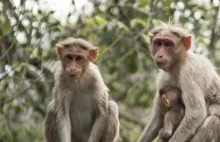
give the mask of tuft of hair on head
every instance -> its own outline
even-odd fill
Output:
[[[93,46],[91,43],[81,38],[76,38],[70,37],[62,41],[57,43],[57,45],[62,45],[64,47],[71,47],[69,46],[79,47],[90,50],[91,49],[97,49],[98,47]]]
[[[180,25],[176,25],[172,24],[172,21],[167,22],[169,23],[161,22],[161,25],[158,26],[150,30],[148,35],[150,36],[154,36],[155,35],[161,31],[168,30],[175,34],[176,35],[181,37],[185,37],[189,35],[187,31],[179,26]]]

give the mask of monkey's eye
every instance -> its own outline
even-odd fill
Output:
[[[81,56],[76,56],[75,60],[78,62],[82,61],[83,59],[83,57]]]
[[[173,42],[169,41],[165,41],[164,46],[167,47],[172,47],[173,46]]]
[[[67,56],[66,54],[66,59],[70,61],[74,60],[73,59],[73,56],[69,54]]]
[[[162,44],[162,42],[160,41],[155,41],[154,44],[156,46],[161,46]]]

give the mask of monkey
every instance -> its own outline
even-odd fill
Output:
[[[52,92],[53,98],[49,104],[45,121],[45,137],[47,142],[116,142],[119,134],[119,125],[118,106],[113,100],[109,100],[108,88],[105,84],[98,68],[94,63],[97,60],[98,48],[94,46],[89,42],[83,39],[70,37],[63,41],[57,43],[56,48],[58,60],[56,64],[55,79],[55,85]]]
[[[185,114],[181,122],[168,142],[184,142],[188,141],[193,142],[206,142],[213,141],[215,142],[220,141],[220,99],[219,95],[220,89],[220,78],[215,67],[208,58],[190,51],[191,43],[191,37],[184,28],[166,24],[152,29],[149,33],[150,43],[150,51],[155,65],[159,70],[158,76],[156,78],[156,91],[153,103],[152,116],[138,140],[138,142],[148,142],[153,141],[158,134],[159,129],[162,127],[163,122],[162,111],[158,104],[160,103],[159,90],[165,86],[172,85],[181,89],[181,95],[182,101],[185,107]],[[210,99],[206,98],[213,97]]]
[[[181,100],[181,90],[178,88],[174,86],[167,86],[165,87],[160,89],[159,93],[160,97],[160,108],[161,108],[164,121],[163,122],[163,127],[160,129],[159,134],[159,138],[160,138],[162,142],[168,142],[169,138],[170,138],[177,127],[180,123],[182,119],[184,116],[185,110],[184,105]]]

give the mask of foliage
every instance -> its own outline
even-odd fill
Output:
[[[194,0],[189,1],[185,0],[180,1],[178,0],[140,0],[136,1],[132,0],[111,0],[107,1],[96,0],[92,0],[87,3],[81,12],[77,11],[76,1],[72,1],[67,16],[63,22],[56,18],[56,11],[43,8],[45,1],[41,0],[0,0],[0,108],[0,125],[2,129],[0,135],[0,140],[5,142],[10,141],[16,142],[33,141],[39,142],[44,140],[43,133],[43,126],[46,109],[51,96],[51,91],[54,84],[53,73],[53,65],[56,60],[56,55],[54,46],[58,41],[70,36],[85,38],[95,45],[99,47],[99,57],[97,63],[101,71],[106,83],[110,90],[111,98],[117,101],[120,109],[120,117],[121,127],[120,142],[131,142],[136,141],[144,127],[149,117],[150,108],[154,94],[155,88],[155,77],[157,72],[152,61],[149,51],[149,47],[147,34],[150,29],[155,26],[161,24],[161,21],[177,24],[189,30],[194,37],[194,43],[193,51],[209,56],[218,67],[220,63],[218,43],[220,42],[219,25],[219,2],[215,0],[199,2]],[[90,5],[90,12],[88,13],[88,5]]]

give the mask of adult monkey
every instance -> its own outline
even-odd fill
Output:
[[[82,39],[69,38],[56,44],[57,54],[59,60],[57,64],[57,69],[55,75],[55,86],[53,92],[54,97],[49,105],[45,123],[45,137],[48,142],[116,142],[118,135],[119,131],[118,108],[116,103],[108,100],[108,89],[104,83],[104,82],[97,66],[91,62],[93,62],[97,59],[97,48],[88,42]]]
[[[150,31],[149,35],[150,37],[151,51],[153,59],[155,64],[160,70],[156,83],[157,83],[157,87],[156,94],[154,99],[153,108],[153,112],[152,117],[138,141],[141,142],[151,142],[158,135],[158,131],[162,124],[161,110],[158,106],[159,96],[159,90],[167,85],[171,85],[176,86],[182,90],[182,99],[185,106],[185,115],[180,124],[174,133],[169,142],[183,142],[187,141],[196,142],[213,141],[215,142],[220,141],[220,98],[217,94],[220,90],[220,78],[211,62],[206,58],[200,55],[195,54],[189,51],[191,44],[191,36],[186,33],[184,29],[177,27],[169,25],[164,25]]]

